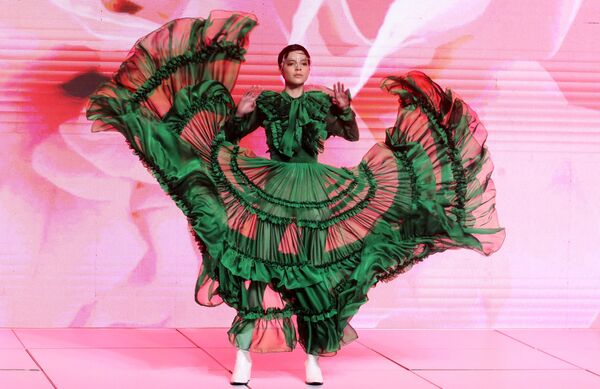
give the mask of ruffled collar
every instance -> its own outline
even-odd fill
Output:
[[[303,94],[297,97],[294,97],[290,96],[285,90],[280,93],[279,94],[284,101],[290,102],[296,100],[303,100],[305,99],[308,92],[303,92]]]
[[[273,135],[272,146],[281,154],[290,158],[297,152],[299,147],[303,147],[312,154],[317,154],[322,147],[318,137],[326,137],[325,118],[331,106],[331,101],[328,95],[320,91],[306,91],[299,97],[293,98],[284,91],[280,93],[272,91],[263,91],[256,103],[265,114],[267,123]]]

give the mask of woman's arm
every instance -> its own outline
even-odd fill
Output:
[[[332,97],[332,105],[330,113],[327,118],[327,128],[328,136],[334,135],[343,137],[345,139],[351,141],[355,141],[359,140],[359,132],[354,113],[350,106],[351,100],[349,90],[345,90],[344,84],[337,82],[333,88],[334,94]]]
[[[249,134],[263,124],[264,116],[259,109],[255,109],[252,112],[241,117],[234,114],[232,114],[229,120],[224,124],[224,129],[227,140],[233,143],[237,143],[240,139]]]
[[[231,142],[236,143],[242,138],[250,133],[260,126],[264,120],[264,116],[256,106],[256,100],[260,94],[260,88],[254,86],[243,95],[234,112],[225,124],[224,129],[227,140]]]
[[[355,117],[354,111],[349,107],[344,110],[340,110],[337,106],[333,105],[332,107],[331,114],[327,116],[327,128],[328,136],[340,136],[349,141],[359,141],[359,132]]]

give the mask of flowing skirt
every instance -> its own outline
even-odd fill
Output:
[[[257,157],[252,151],[226,141],[222,127],[235,108],[230,92],[235,82],[255,20],[252,15],[218,12],[205,19],[176,19],[138,41],[111,81],[101,86],[90,99],[87,115],[94,122],[92,131],[118,130],[188,219],[202,254],[202,264],[195,291],[197,303],[210,307],[224,302],[238,311],[228,334],[233,345],[242,349],[261,352],[290,351],[299,343],[310,354],[331,355],[357,336],[349,321],[367,299],[368,291],[380,281],[389,281],[432,253],[452,248],[469,248],[488,255],[500,248],[505,232],[499,226],[495,209],[495,191],[491,176],[493,166],[485,145],[486,131],[468,105],[450,91],[445,91],[424,74],[416,71],[383,80],[382,88],[399,98],[399,111],[395,124],[387,130],[385,142],[375,143],[356,167],[342,168],[319,163],[283,162]]]

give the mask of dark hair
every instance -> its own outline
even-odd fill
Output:
[[[282,49],[278,56],[278,67],[282,67],[281,66],[284,60],[289,53],[293,51],[301,51],[305,54],[308,59],[309,66],[310,64],[310,56],[306,48],[298,44],[293,44],[287,46]]]

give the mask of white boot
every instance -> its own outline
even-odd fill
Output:
[[[318,355],[307,354],[307,358],[305,362],[306,378],[306,384],[311,385],[323,385],[323,380],[322,373],[318,363]]]
[[[248,383],[250,379],[252,362],[251,361],[250,353],[248,351],[237,349],[235,366],[231,377],[230,383],[233,385],[244,385]]]

